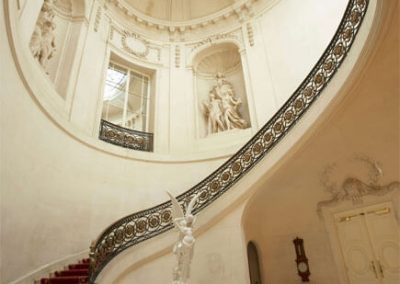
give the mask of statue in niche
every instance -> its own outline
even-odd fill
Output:
[[[54,22],[54,15],[55,17],[54,8],[55,0],[45,0],[43,5],[39,14],[38,20],[35,26],[30,43],[30,48],[34,57],[39,61],[40,65],[44,68],[46,68],[49,60],[52,58],[54,53],[56,49],[55,42],[55,32],[56,25]]]
[[[203,112],[207,119],[207,127],[208,133],[215,133],[233,129],[243,129],[247,127],[247,122],[242,117],[239,111],[239,108],[242,103],[241,99],[236,97],[231,83],[227,81],[222,73],[218,72],[216,76],[217,85],[213,86],[209,94],[209,98],[208,102],[203,103],[204,108]]]
[[[190,266],[193,256],[193,252],[194,248],[195,240],[193,236],[193,226],[195,221],[195,217],[192,213],[193,208],[200,194],[195,195],[190,201],[186,209],[186,215],[183,211],[178,202],[175,198],[171,193],[167,192],[171,200],[172,204],[172,215],[173,221],[176,227],[179,231],[179,235],[178,240],[175,244],[173,248],[173,253],[176,257],[178,262],[173,271],[173,279],[172,284],[187,284],[190,277]]]
[[[209,96],[209,101],[203,105],[205,105],[205,114],[208,119],[207,124],[208,133],[215,133],[227,130],[223,121],[222,103],[221,99],[218,99],[213,91],[210,91]]]

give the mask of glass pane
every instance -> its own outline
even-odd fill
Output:
[[[118,125],[123,126],[123,114],[125,98],[125,93],[128,76],[127,74],[127,70],[121,67],[111,63],[107,71],[104,93],[103,98],[103,103],[102,118],[110,122]]]
[[[148,94],[148,78],[140,74],[130,71],[130,79],[128,93],[128,98],[126,122],[126,127],[132,129],[142,131],[146,131],[146,119]]]

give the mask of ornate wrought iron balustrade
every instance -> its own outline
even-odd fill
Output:
[[[150,133],[134,130],[129,129],[116,125],[102,119],[100,128],[99,139],[109,143],[131,149],[152,152],[153,150],[153,133]]]
[[[259,130],[257,134],[226,162],[197,185],[177,197],[178,201],[182,204],[187,203],[194,194],[201,193],[193,213],[197,213],[208,206],[229,189],[265,156],[289,131],[304,114],[319,96],[340,66],[348,53],[358,31],[367,10],[368,0],[350,0],[340,24],[331,42],[317,63],[299,87],[274,116]],[[171,216],[171,202],[165,202],[155,207],[132,214],[117,221],[106,229],[92,246],[90,255],[91,259],[90,283],[93,283],[100,272],[114,257],[124,250],[136,244],[165,232],[173,227]]]

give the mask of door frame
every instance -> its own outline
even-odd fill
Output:
[[[362,204],[354,204],[350,201],[345,201],[334,207],[322,207],[320,216],[323,220],[328,236],[331,250],[338,274],[338,277],[341,283],[346,284],[350,284],[345,265],[344,256],[343,256],[334,216],[339,213],[347,211],[355,210],[377,205],[390,206],[393,210],[394,216],[398,224],[400,224],[400,193],[396,191],[384,196],[364,196]]]

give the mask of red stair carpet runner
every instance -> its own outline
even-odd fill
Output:
[[[47,278],[43,278],[40,280],[40,284],[79,284],[88,283],[88,281],[89,259],[85,259],[76,264],[69,265],[65,270],[61,271],[56,271],[51,277]]]

